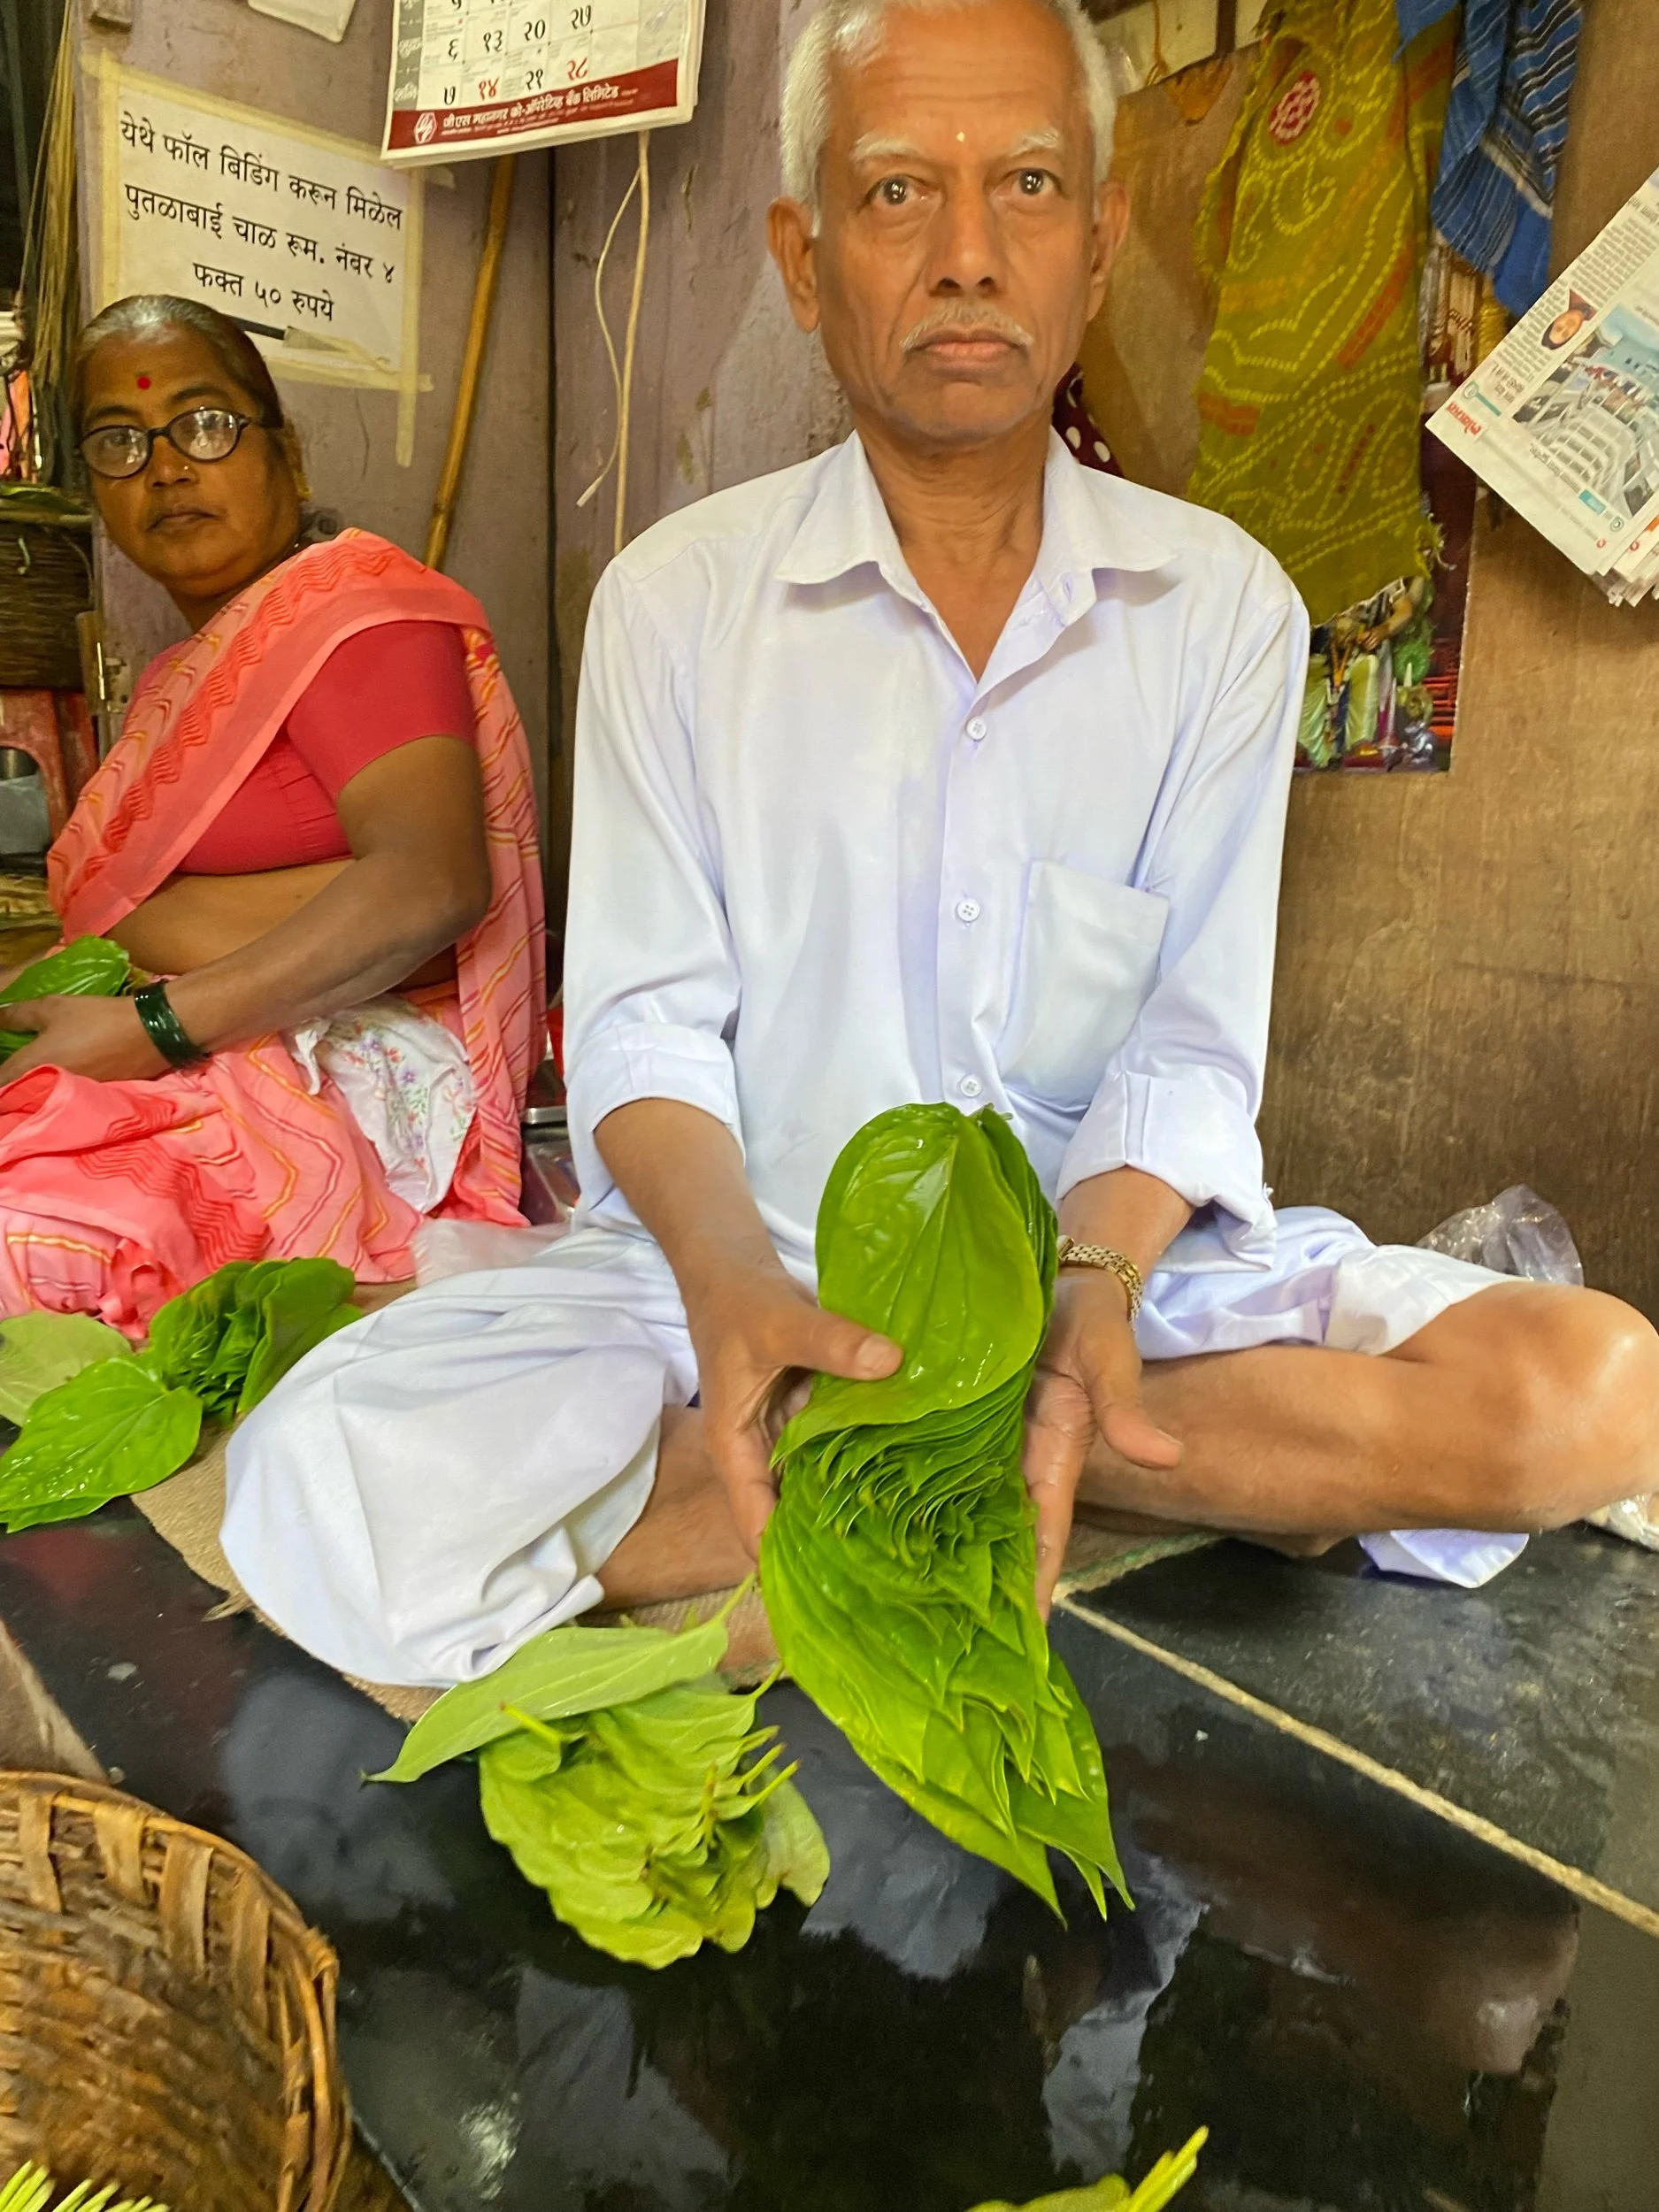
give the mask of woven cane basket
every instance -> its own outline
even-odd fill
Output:
[[[332,2212],[352,2137],[334,2040],[335,1956],[282,1892],[242,1852],[111,1787],[59,1776],[0,1770],[0,2181],[26,2158],[36,2159],[66,2182],[92,2177],[158,2199],[174,2212]]]

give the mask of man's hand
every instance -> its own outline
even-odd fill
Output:
[[[1173,1469],[1182,1456],[1180,1444],[1152,1423],[1141,1400],[1141,1363],[1123,1285],[1109,1271],[1077,1269],[1061,1272],[1050,1328],[1041,1354],[1027,1408],[1024,1472],[1036,1510],[1037,1596],[1040,1610],[1047,1617],[1069,1538],[1075,1494],[1087,1454],[1098,1437],[1122,1457],[1148,1469]]]
[[[0,1086],[39,1066],[50,1065],[97,1080],[148,1079],[166,1072],[168,1064],[150,1038],[130,998],[59,995],[0,1006],[0,1028],[35,1033],[35,1041],[0,1063]]]
[[[687,1296],[687,1321],[696,1357],[707,1448],[724,1481],[739,1534],[755,1556],[777,1497],[770,1455],[784,1423],[799,1402],[812,1372],[824,1372],[854,1379],[876,1379],[894,1372],[903,1354],[891,1340],[824,1309],[775,1263],[722,1271],[706,1288],[693,1288]]]

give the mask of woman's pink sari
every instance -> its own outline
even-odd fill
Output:
[[[105,933],[164,883],[257,761],[326,657],[352,634],[380,623],[427,618],[462,631],[486,800],[494,895],[488,914],[457,947],[457,983],[418,998],[464,1042],[474,1077],[478,1111],[439,1216],[510,1224],[518,1221],[518,1109],[544,1041],[542,906],[531,774],[524,733],[477,601],[380,538],[353,529],[296,556],[242,594],[194,638],[157,658],[140,680],[119,743],[88,787],[49,859],[51,895],[66,938]],[[232,1259],[328,1255],[369,1282],[398,1279],[413,1271],[408,1243],[420,1217],[388,1187],[379,1157],[327,1079],[313,1095],[284,1041],[273,1036],[152,1081],[101,1083],[43,1066],[0,1088],[0,1317],[31,1308],[95,1313],[135,1334],[159,1304]]]

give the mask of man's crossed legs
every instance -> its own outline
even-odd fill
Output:
[[[684,1311],[664,1256],[647,1239],[580,1230],[529,1265],[433,1285],[323,1344],[282,1383],[232,1440],[225,1549],[254,1600],[298,1640],[336,1665],[376,1680],[441,1684],[484,1673],[531,1635],[598,1604],[636,1605],[730,1586],[752,1567],[704,1440]],[[1632,1310],[1599,1294],[1510,1281],[1430,1252],[1371,1246],[1349,1223],[1314,1209],[1279,1216],[1277,1256],[1268,1270],[1202,1264],[1153,1276],[1141,1324],[1147,1412],[1183,1447],[1177,1467],[1153,1471],[1092,1448],[1078,1494],[1087,1509],[1227,1530],[1307,1550],[1351,1533],[1396,1529],[1537,1531],[1659,1484],[1659,1336]]]

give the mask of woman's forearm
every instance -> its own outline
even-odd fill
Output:
[[[433,884],[430,872],[415,856],[380,851],[338,866],[335,875],[301,905],[235,949],[180,975],[169,989],[169,999],[186,1032],[204,1048],[216,1049],[328,1016],[406,981],[433,954],[450,946],[480,918],[477,900],[462,901],[449,886]]]

